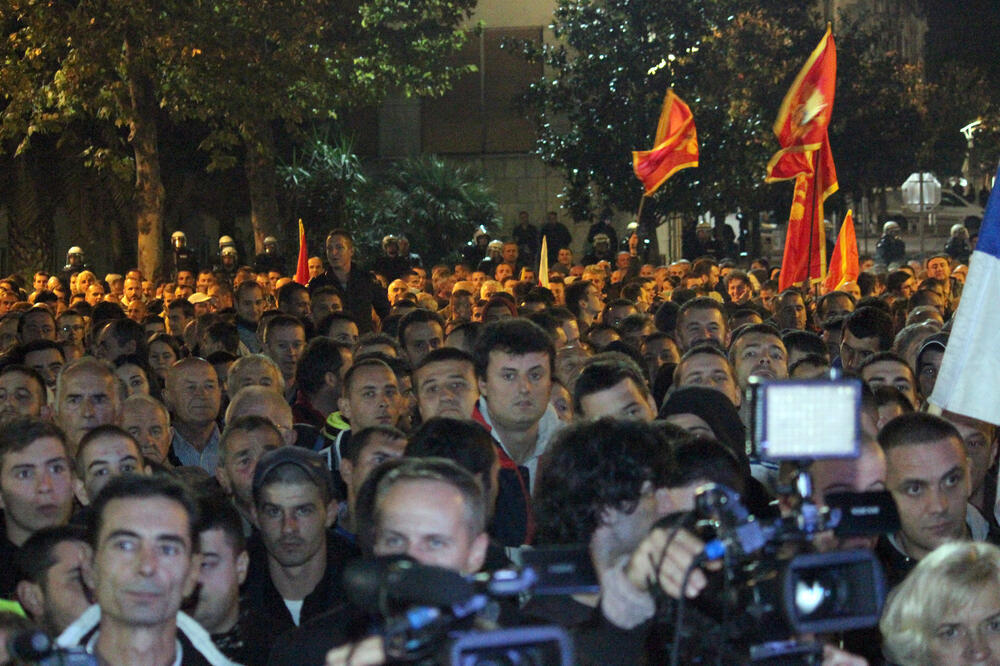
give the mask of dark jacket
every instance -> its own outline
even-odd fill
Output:
[[[330,268],[310,281],[308,287],[310,293],[323,286],[334,286],[341,295],[345,312],[353,317],[361,335],[373,330],[371,312],[373,307],[379,318],[384,318],[389,314],[390,308],[386,291],[373,277],[370,273],[352,265],[348,274],[347,284],[342,284]]]
[[[269,623],[274,635],[278,635],[296,628],[293,618],[269,574],[267,552],[258,532],[247,541],[247,549],[250,555],[250,569],[242,590],[241,603],[253,609]],[[327,534],[327,564],[324,576],[314,589],[304,600],[301,612],[300,623],[335,607],[343,601],[342,573],[347,563],[359,555],[358,548],[339,535],[328,529]]]

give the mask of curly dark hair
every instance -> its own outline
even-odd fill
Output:
[[[600,524],[602,512],[609,507],[627,513],[634,511],[642,494],[642,487],[648,481],[656,488],[666,487],[673,465],[672,443],[652,425],[606,417],[597,421],[579,424],[566,429],[558,437],[551,449],[551,457],[539,477],[534,504],[540,543],[557,544],[586,543]]]

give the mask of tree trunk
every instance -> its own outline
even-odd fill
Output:
[[[246,148],[245,168],[251,207],[251,219],[255,244],[255,253],[263,253],[263,241],[269,234],[280,238],[278,233],[280,222],[277,198],[273,132],[267,120],[247,124],[244,128],[244,140]]]
[[[11,159],[10,164],[13,171],[13,187],[8,190],[9,216],[9,239],[10,255],[6,272],[17,272],[29,276],[41,268],[48,268],[51,261],[52,241],[55,235],[51,215],[51,207],[39,195],[40,185],[35,175],[45,173],[45,169],[39,169],[33,158],[35,154],[30,152]]]
[[[129,140],[134,154],[136,173],[134,206],[138,237],[138,260],[139,268],[147,279],[159,280],[165,277],[163,238],[163,224],[165,212],[165,190],[162,184],[158,151],[157,106],[151,80],[139,64],[130,43],[126,38],[125,47],[126,74],[131,106],[131,115]]]

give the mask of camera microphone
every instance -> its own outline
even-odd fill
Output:
[[[7,651],[11,658],[32,663],[40,661],[51,655],[56,646],[53,640],[41,630],[33,629],[20,632],[13,635],[7,640]]]

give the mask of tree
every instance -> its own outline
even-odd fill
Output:
[[[154,4],[118,0],[65,3],[12,0],[0,8],[0,20],[8,29],[9,38],[1,46],[0,94],[6,103],[0,124],[0,138],[15,141],[17,155],[28,149],[34,134],[64,132],[71,127],[106,126],[86,133],[91,143],[83,153],[88,164],[126,168],[134,179],[134,212],[138,231],[140,268],[150,276],[160,272],[163,253],[164,192],[158,153],[159,128],[164,120],[199,120],[208,128],[201,146],[213,155],[212,167],[233,166],[243,149],[258,241],[278,224],[275,193],[273,123],[283,121],[292,129],[306,119],[331,117],[338,109],[377,102],[393,89],[405,94],[432,94],[446,88],[454,72],[438,65],[461,44],[462,33],[456,29],[474,5],[474,0],[427,0],[417,3],[399,3],[392,0],[204,0],[171,0]]]

